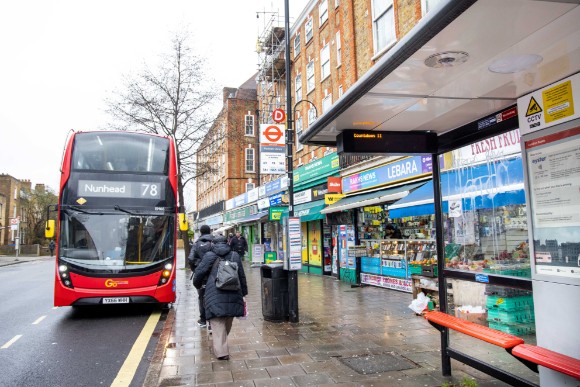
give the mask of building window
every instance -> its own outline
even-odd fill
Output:
[[[375,53],[378,53],[396,41],[394,19],[393,0],[372,0],[373,14],[373,27],[374,45]]]
[[[255,171],[254,162],[254,156],[255,150],[252,148],[246,148],[245,153],[245,168],[246,172],[253,172]]]
[[[301,74],[298,74],[295,79],[295,98],[296,102],[302,100],[302,85]]]
[[[319,17],[320,25],[322,25],[328,18],[328,0],[323,0],[319,6]]]
[[[329,44],[326,44],[322,50],[320,52],[321,74],[321,80],[323,80],[330,76],[330,57]]]
[[[336,34],[335,40],[336,44],[336,58],[337,66],[338,68],[341,64],[341,45],[340,32],[339,30]]]
[[[300,143],[299,140],[298,140],[301,135],[303,131],[303,126],[302,117],[298,117],[295,122],[296,130],[296,151],[299,151],[303,149],[303,144]]]
[[[339,98],[342,97],[343,93],[343,87],[341,84],[338,89],[338,96]]]
[[[16,187],[14,190],[14,199],[17,200],[18,198],[18,190]]]
[[[295,37],[294,40],[294,52],[295,58],[299,54],[301,50],[300,33],[298,32]]]
[[[425,15],[432,10],[435,6],[441,2],[441,0],[421,0],[421,5],[422,13],[423,17]]]
[[[245,135],[248,136],[254,136],[254,116],[249,114],[245,116]]]
[[[246,183],[246,192],[248,192],[254,189],[255,188],[255,184],[253,183]]]
[[[307,93],[311,92],[315,87],[315,81],[314,66],[314,62],[312,59],[307,65],[306,71],[307,73]]]
[[[322,104],[322,112],[325,113],[329,110],[332,105],[332,94],[329,94],[323,99]]]
[[[313,107],[311,107],[308,111],[308,127],[309,127],[313,124],[317,117],[316,116],[316,109]]]
[[[340,4],[340,0],[335,0],[335,8],[337,8]]]
[[[305,37],[306,42],[308,42],[312,39],[313,35],[313,20],[311,16],[307,21],[305,25],[305,31],[306,37]]]

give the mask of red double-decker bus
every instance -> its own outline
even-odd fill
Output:
[[[175,277],[177,229],[188,230],[185,215],[178,212],[176,147],[174,141],[167,137],[129,132],[102,131],[72,133],[67,142],[62,164],[57,222],[50,220],[47,224],[47,238],[56,234],[57,247],[54,295],[54,306],[70,306],[130,303],[169,303],[175,300]]]

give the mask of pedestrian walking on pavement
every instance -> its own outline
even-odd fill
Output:
[[[55,244],[54,240],[51,240],[49,244],[50,256],[52,257],[54,253],[55,248]]]
[[[192,276],[193,276],[197,267],[201,262],[205,254],[210,251],[213,238],[210,227],[207,225],[202,225],[200,228],[200,236],[194,243],[188,257],[188,263],[192,272]],[[207,278],[202,279],[201,287],[197,288],[198,296],[198,302],[200,314],[200,317],[197,323],[201,327],[206,327],[207,324],[205,312],[204,300]]]
[[[242,235],[241,234],[239,230],[236,232],[234,237],[232,237],[229,243],[230,245],[232,250],[236,252],[240,255],[240,258],[242,261],[245,254],[248,250],[248,244],[244,236]]]
[[[230,247],[227,243],[227,238],[223,236],[216,236],[213,240],[211,250],[205,254],[202,261],[198,266],[195,271],[193,283],[195,287],[199,289],[202,285],[204,278],[207,278],[205,293],[205,311],[206,317],[211,325],[213,333],[213,353],[220,360],[229,360],[228,336],[231,330],[234,317],[240,317],[244,316],[245,310],[245,297],[248,293],[246,278],[240,256],[234,251]],[[213,264],[220,259],[225,259],[237,263],[240,286],[240,290],[224,290],[216,288],[216,280],[218,264]]]

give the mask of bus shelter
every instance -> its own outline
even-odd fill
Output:
[[[405,36],[298,138],[302,144],[336,146],[339,154],[431,155],[433,175],[432,202],[437,250],[437,312],[425,316],[441,332],[442,373],[451,375],[451,359],[455,359],[513,385],[573,385],[579,376],[580,334],[577,328],[580,312],[575,306],[580,296],[580,222],[578,218],[580,169],[578,108],[580,101],[580,7],[576,1],[488,0],[442,0]]]

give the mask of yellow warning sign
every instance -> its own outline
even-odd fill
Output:
[[[542,108],[541,107],[534,98],[533,96],[532,96],[528,105],[527,111],[526,113],[526,117],[542,112]]]
[[[574,101],[572,89],[572,84],[570,80],[559,84],[542,92],[542,98],[545,109],[545,121],[548,123],[572,116],[574,115]]]

